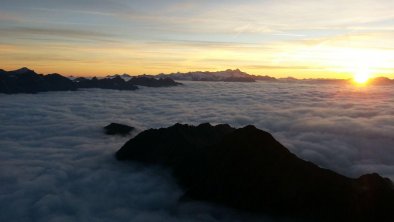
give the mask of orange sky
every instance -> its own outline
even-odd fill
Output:
[[[120,73],[139,74],[150,74],[195,71],[213,71],[238,68],[251,74],[279,77],[293,76],[299,78],[351,78],[355,72],[366,69],[371,76],[386,76],[394,79],[394,17],[392,12],[394,2],[386,0],[312,1],[307,0],[293,1],[233,1],[183,1],[171,0],[158,2],[153,0],[139,1],[114,0],[109,3],[103,0],[71,1],[34,0],[27,2],[4,0],[0,9],[0,69],[11,70],[26,66],[41,73],[51,73],[56,72],[67,75],[104,75]]]

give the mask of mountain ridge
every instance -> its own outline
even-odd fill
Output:
[[[321,168],[314,163],[300,159],[281,144],[270,134],[251,125],[237,129],[225,124],[213,126],[206,122],[197,126],[192,126],[184,124],[176,124],[167,128],[145,130],[124,144],[116,153],[116,159],[142,162],[147,164],[160,165],[170,168],[175,178],[184,190],[183,200],[195,200],[213,202],[234,208],[252,212],[266,214],[276,217],[286,217],[311,221],[356,221],[369,222],[376,221],[391,222],[394,218],[394,187],[392,181],[375,173],[362,175],[358,178],[349,178],[328,169]]]
[[[42,75],[44,74],[38,74],[33,70],[24,67],[20,69],[9,71],[0,70],[0,93],[10,94],[21,93],[34,93],[54,91],[74,91],[83,88],[99,88],[104,89],[127,90],[134,90],[138,89],[137,85],[149,87],[162,87],[177,86],[182,84],[168,78],[135,77],[133,77],[127,81],[119,76],[112,78],[99,78],[94,77],[90,79],[81,77],[75,78],[68,78],[57,73]]]
[[[266,75],[255,75],[244,72],[239,69],[229,69],[221,71],[199,71],[168,73],[153,74],[131,75],[126,73],[122,74],[106,75],[111,78],[118,76],[122,78],[129,79],[136,76],[142,76],[158,78],[171,78],[175,80],[186,81],[201,81],[224,82],[254,82],[258,81],[277,82],[300,82],[321,84],[330,83],[342,83],[346,84],[354,81],[351,79],[321,78],[306,78],[300,79],[293,77],[288,77],[278,78]],[[370,78],[369,83],[373,85],[383,85],[394,84],[394,80],[387,77],[381,76]]]
[[[349,84],[354,83],[352,79],[317,78],[299,79],[293,77],[277,78],[266,75],[255,75],[249,74],[238,69],[229,69],[221,71],[196,71],[181,73],[181,72],[165,74],[163,73],[151,75],[153,74],[131,75],[126,73],[120,74],[108,75],[104,77],[76,77],[72,76],[66,77],[72,80],[83,78],[89,80],[94,78],[99,79],[112,79],[118,77],[126,81],[133,79],[134,82],[143,86],[151,86],[155,87],[160,84],[148,80],[147,78],[161,80],[165,83],[169,84],[170,80],[189,81],[200,81],[223,82],[254,82],[259,81],[276,82],[280,83],[283,82],[287,82],[319,84],[328,84],[332,83],[345,84]],[[368,85],[389,85],[394,84],[394,79],[382,76],[380,76],[368,79]],[[0,74],[11,73],[17,74],[30,73],[35,73],[34,70],[24,67],[16,70],[8,71],[0,69]],[[147,80],[145,83],[141,79]],[[173,83],[172,85],[178,85]]]

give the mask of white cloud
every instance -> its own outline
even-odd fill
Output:
[[[273,133],[275,137],[292,151],[301,157],[346,175],[356,177],[364,173],[377,172],[394,180],[394,90],[386,86],[358,88],[352,86],[273,83],[237,83],[185,82],[184,86],[165,88],[145,88],[135,91],[97,90],[85,90],[74,92],[55,92],[32,95],[0,95],[0,221],[195,221],[237,221],[253,218],[249,215],[245,215],[215,206],[198,203],[179,203],[178,199],[182,193],[167,171],[163,169],[116,161],[113,155],[129,138],[106,136],[101,128],[111,122],[125,123],[135,127],[140,131],[150,128],[166,127],[178,122],[194,124],[205,122],[230,124],[237,127],[252,124]]]

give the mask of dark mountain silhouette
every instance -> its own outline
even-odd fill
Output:
[[[394,80],[392,79],[390,79],[386,77],[378,77],[371,79],[369,82],[374,85],[389,85],[394,84]]]
[[[90,79],[81,77],[72,80],[57,73],[45,75],[39,74],[27,68],[22,68],[14,71],[5,71],[0,68],[0,93],[12,94],[17,93],[34,93],[52,91],[59,91],[76,90],[80,88],[99,88],[104,89],[127,90],[134,90],[138,89],[137,85],[152,87],[165,87],[181,85],[181,84],[169,78],[161,78],[157,79],[152,77],[133,77],[126,81],[121,76],[117,76],[109,78],[98,78],[94,77]]]
[[[133,77],[127,81],[130,83],[141,86],[154,87],[164,87],[181,85],[183,84],[177,82],[170,78],[158,78],[158,79],[150,77],[144,76],[140,76],[136,77]]]
[[[108,135],[119,135],[124,136],[128,134],[135,129],[134,128],[134,127],[129,126],[122,124],[114,123],[112,123],[104,127],[105,133]]]
[[[133,77],[134,76],[132,76],[128,74],[124,73],[125,74],[119,74],[111,75],[107,75],[106,78],[109,78],[120,77],[126,80],[127,80]]]
[[[211,126],[210,124],[203,124],[196,127],[187,125],[177,124],[167,128],[146,130],[127,142],[116,154],[118,160],[131,160],[154,164],[160,164],[171,168],[176,179],[185,191],[183,199],[191,199],[215,202],[239,209],[281,217],[289,217],[298,219],[316,221],[394,221],[394,189],[391,181],[376,174],[368,174],[355,179],[349,178],[301,159],[290,152],[268,133],[252,126],[236,129],[226,125]]]
[[[78,88],[97,88],[106,89],[127,90],[135,90],[139,88],[135,85],[126,81],[120,77],[110,78],[99,79],[95,77],[91,79],[81,77],[74,79],[74,81]]]
[[[54,74],[44,75],[35,73],[34,71],[27,68],[24,68],[8,72],[3,70],[0,73],[0,93],[5,93],[9,94],[18,93],[34,93],[52,91],[57,91],[76,90],[77,86],[69,79],[58,74]]]
[[[80,77],[73,80],[77,83],[78,88],[99,88],[108,89],[129,90],[133,90],[138,89],[137,84],[138,86],[157,87],[165,87],[181,85],[181,83],[176,82],[169,78],[161,78],[157,79],[152,77],[138,76],[140,77],[133,77],[128,80],[126,80],[120,76],[116,75],[117,76],[100,79],[94,77],[91,79]]]

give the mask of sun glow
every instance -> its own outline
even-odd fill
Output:
[[[363,84],[367,83],[367,82],[369,79],[371,75],[370,71],[368,69],[364,68],[365,69],[359,69],[354,72],[354,76],[353,78],[354,82],[359,84]]]

